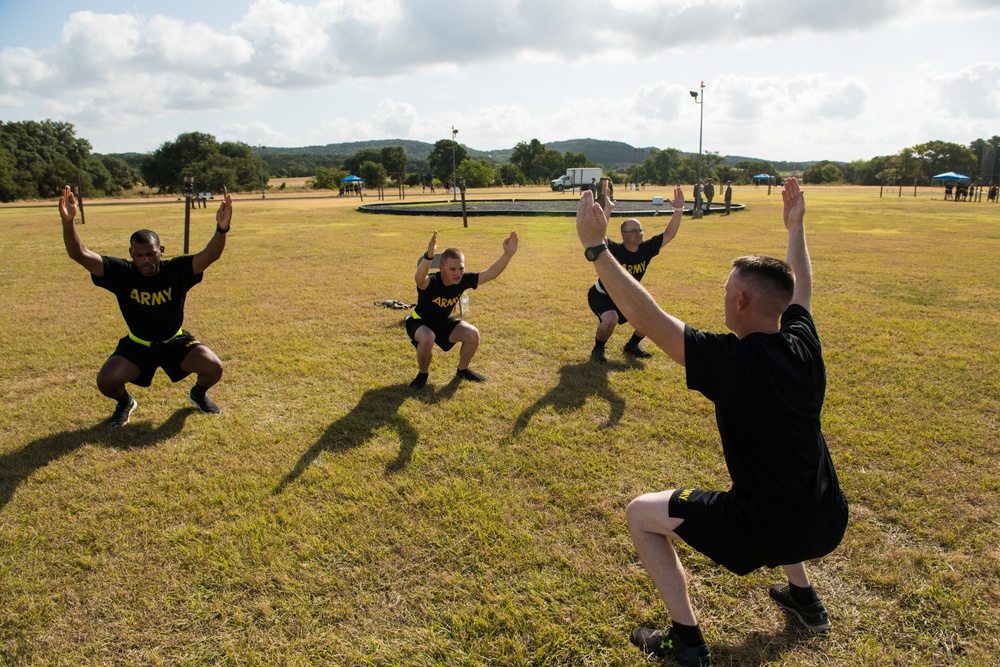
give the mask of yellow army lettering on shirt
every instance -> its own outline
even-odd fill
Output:
[[[167,289],[156,292],[140,292],[134,288],[130,294],[130,298],[142,305],[160,305],[171,300],[172,287]]]
[[[693,490],[694,489],[685,489],[679,494],[678,499],[680,501],[688,501]]]
[[[647,262],[645,262],[638,264],[622,264],[623,268],[631,274],[634,275],[641,274],[646,270]]]
[[[456,296],[456,297],[450,299],[446,299],[441,297],[436,297],[431,301],[442,308],[452,307],[456,304],[460,297]]]

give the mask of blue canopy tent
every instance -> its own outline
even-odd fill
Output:
[[[954,172],[946,172],[932,177],[932,181],[943,181],[947,182],[960,181],[971,181],[971,178]]]
[[[342,182],[348,183],[359,182],[363,182],[363,179],[357,176],[351,175],[343,178]]]
[[[759,174],[752,177],[752,180],[757,183],[762,182],[768,182],[772,179],[771,175],[767,174]]]

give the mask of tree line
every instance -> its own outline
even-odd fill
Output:
[[[367,188],[381,188],[390,182],[414,186],[449,183],[460,178],[469,187],[546,184],[570,168],[601,167],[581,152],[560,152],[549,149],[537,139],[519,142],[510,153],[509,163],[471,158],[464,146],[448,138],[437,141],[426,159],[412,157],[400,146],[360,149],[346,157],[301,152],[272,154],[242,142],[217,141],[213,135],[196,132],[184,133],[148,154],[101,155],[93,153],[90,141],[76,137],[73,124],[48,120],[0,123],[0,201],[57,197],[64,183],[81,183],[87,197],[118,196],[140,185],[162,194],[183,192],[186,177],[193,177],[195,191],[251,191],[265,188],[271,179],[309,175],[311,187],[336,190],[347,175],[361,176]],[[812,164],[799,175],[806,183],[840,183],[861,185],[930,183],[932,176],[949,170],[968,175],[984,184],[996,184],[1000,168],[1000,135],[976,140],[967,146],[943,141],[931,141],[902,149],[897,154],[844,163],[821,161]],[[622,170],[604,170],[612,181],[661,185],[696,182],[699,171],[699,156],[673,148],[651,149],[647,158]],[[700,156],[701,177],[748,185],[756,174],[784,176],[771,162],[752,159],[729,165],[718,153],[708,152]]]

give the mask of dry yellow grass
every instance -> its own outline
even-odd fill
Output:
[[[136,394],[141,406],[129,428],[115,433],[101,425],[113,406],[94,389],[94,374],[124,329],[113,299],[64,255],[54,203],[38,208],[0,207],[0,304],[4,331],[0,377],[0,664],[634,665],[642,659],[626,639],[632,624],[667,619],[629,544],[622,509],[636,494],[677,484],[719,486],[728,483],[710,404],[684,389],[683,372],[658,353],[649,363],[630,365],[618,354],[627,332],[615,333],[606,370],[585,363],[596,322],[585,306],[593,269],[583,261],[570,218],[476,218],[464,229],[460,220],[360,214],[356,198],[258,198],[241,194],[227,251],[189,296],[186,326],[221,355],[227,374],[213,394],[225,411],[217,419],[191,413],[185,400],[187,382],[174,387],[163,376]],[[992,665],[1000,650],[1000,517],[997,431],[1000,286],[993,276],[1000,252],[1000,206],[936,202],[935,193],[879,199],[877,189],[809,188],[807,225],[816,281],[815,311],[830,373],[824,427],[853,511],[843,546],[810,569],[836,624],[830,636],[812,638],[789,628],[767,599],[768,571],[737,579],[685,549],[693,597],[719,665]],[[503,276],[472,294],[472,320],[484,334],[474,366],[490,378],[484,385],[453,384],[455,353],[434,355],[430,391],[415,397],[405,387],[416,367],[397,312],[375,307],[376,299],[414,299],[413,268],[432,231],[464,251],[471,270],[489,265],[512,227],[521,233],[521,249]],[[747,212],[685,224],[643,281],[660,302],[697,327],[722,329],[722,287],[731,257],[748,252],[784,253],[779,196],[747,187],[735,195]],[[168,202],[90,207],[83,239],[98,253],[122,254],[130,232],[141,226],[158,230],[170,255],[182,244],[183,204]],[[213,229],[211,209],[193,215],[192,250],[200,249]],[[515,196],[553,197],[542,188],[523,188]]]

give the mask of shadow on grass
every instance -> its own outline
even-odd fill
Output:
[[[525,429],[535,414],[549,405],[558,413],[582,409],[587,399],[592,396],[603,399],[610,404],[610,412],[607,420],[600,428],[610,428],[615,426],[623,416],[626,402],[608,385],[609,373],[626,370],[632,366],[621,362],[596,363],[588,360],[580,363],[564,365],[559,371],[560,379],[557,385],[520,414],[515,423],[512,434],[516,435]]]
[[[713,662],[717,664],[735,664],[748,666],[767,664],[780,664],[785,653],[795,649],[799,645],[815,639],[816,635],[790,621],[782,630],[770,632],[756,631],[749,633],[740,644],[733,645],[709,643],[712,652]]]
[[[28,443],[18,450],[0,456],[0,510],[11,500],[18,486],[39,469],[87,444],[96,444],[125,450],[153,446],[174,436],[180,432],[187,417],[195,412],[194,407],[178,409],[167,420],[157,427],[145,422],[139,423],[134,421],[122,428],[112,428],[104,421],[90,427],[74,431],[65,431],[40,438]]]
[[[298,478],[315,460],[323,452],[341,452],[363,445],[381,428],[388,427],[395,429],[400,439],[400,449],[395,459],[386,465],[385,472],[389,474],[402,470],[411,460],[419,435],[408,419],[398,414],[403,402],[412,398],[431,405],[452,397],[461,381],[456,375],[450,383],[437,390],[430,386],[415,392],[406,383],[368,390],[350,411],[330,425],[324,433],[300,458],[293,468],[276,486],[273,493],[277,495]]]

